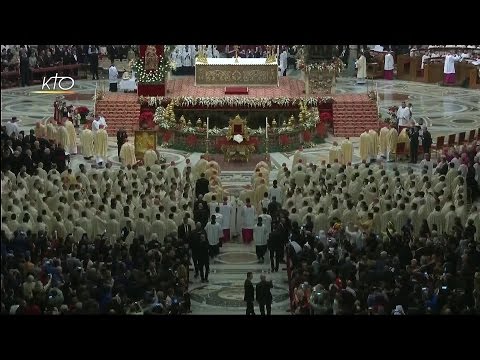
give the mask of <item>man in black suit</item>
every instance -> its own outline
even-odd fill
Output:
[[[276,228],[270,235],[270,237],[268,241],[270,257],[271,267],[271,272],[278,272],[279,268],[280,259],[283,254],[283,243],[282,234]]]
[[[195,190],[196,197],[198,197],[199,195],[203,195],[202,196],[209,192],[209,182],[205,177],[205,173],[201,173],[200,178],[196,181]]]
[[[276,219],[278,214],[278,210],[280,209],[280,205],[276,200],[276,196],[273,196],[271,201],[268,205],[268,213],[272,218],[272,220]]]
[[[418,129],[416,126],[412,128],[409,130],[408,135],[410,139],[410,159],[413,164],[417,163],[418,159],[419,136],[419,135]]]
[[[194,278],[198,278],[200,268],[200,264],[199,259],[200,249],[201,235],[203,234],[206,239],[206,234],[200,222],[196,222],[196,229],[191,233],[189,246],[190,246],[191,253],[192,259],[194,265],[195,273]],[[207,254],[208,256],[208,251]]]
[[[191,225],[188,224],[188,217],[184,217],[183,219],[183,223],[179,226],[178,227],[177,231],[178,235],[178,238],[183,240],[185,244],[190,242],[191,233],[192,233]]]
[[[194,210],[197,210],[199,208],[199,204],[202,204],[203,208],[207,209],[208,207],[207,201],[203,200],[203,195],[199,195],[197,200],[194,203]]]
[[[201,233],[200,236],[200,240],[198,248],[198,264],[202,283],[207,282],[208,284],[209,266],[209,244],[205,233]]]
[[[194,220],[196,223],[199,222],[202,224],[202,227],[205,227],[209,219],[209,212],[207,208],[203,207],[203,204],[199,202],[198,207],[195,211],[194,209]]]
[[[247,275],[247,279],[245,280],[244,287],[244,300],[247,304],[246,311],[246,315],[255,315],[254,309],[255,291],[253,284],[252,285],[253,273],[248,271]]]
[[[425,127],[422,134],[422,145],[424,153],[425,154],[430,154],[430,151],[432,143],[432,138],[431,134],[426,127]]]
[[[265,315],[265,306],[267,310],[267,315],[271,315],[272,293],[271,295],[270,289],[273,288],[273,284],[271,280],[267,282],[265,275],[262,274],[260,277],[261,281],[256,285],[256,299],[259,305],[261,315]]]

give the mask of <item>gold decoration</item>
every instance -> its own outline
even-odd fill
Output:
[[[195,69],[196,85],[229,85],[233,84],[238,85],[278,85],[278,67],[276,63],[270,64],[254,64],[250,65],[236,64],[197,64]]]
[[[196,56],[197,61],[203,63],[208,63],[208,61],[206,55],[204,51],[204,46],[202,45],[200,45],[200,47],[199,51]]]
[[[225,161],[230,162],[230,160],[239,159],[248,162],[252,153],[255,151],[255,146],[251,144],[244,144],[230,143],[222,146],[221,149],[224,153],[224,157]]]
[[[227,133],[227,136],[226,136],[228,140],[232,140],[234,135],[238,134],[242,135],[245,140],[249,142],[249,132],[246,120],[241,118],[239,114],[237,116],[229,121],[229,125]]]
[[[186,121],[183,115],[182,115],[179,120],[180,124],[183,126],[187,125],[186,124]]]
[[[272,122],[272,128],[276,128],[277,126],[277,122],[275,118],[274,118]]]
[[[159,62],[159,58],[156,52],[156,47],[153,45],[148,45],[145,52],[145,70],[149,71],[153,70],[157,70]]]
[[[199,128],[201,128],[203,123],[202,122],[201,118],[198,118],[197,123],[196,121],[196,126]]]
[[[189,127],[193,127],[193,125],[190,119],[189,119],[187,123],[188,128]]]

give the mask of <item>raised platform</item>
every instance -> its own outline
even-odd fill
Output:
[[[225,86],[211,87],[195,87],[193,76],[169,80],[166,87],[166,99],[179,98],[201,98],[224,99],[232,98],[267,99],[281,98],[298,99],[304,99],[304,85],[302,81],[285,77],[280,78],[280,87],[251,87],[247,95],[225,95]],[[370,100],[366,94],[340,94],[332,96],[334,103],[329,105],[327,109],[319,104],[320,111],[330,111],[333,118],[334,136],[358,136],[366,129],[377,129],[378,125],[377,109],[375,101]],[[118,128],[124,128],[131,137],[138,124],[141,107],[139,103],[137,94],[127,93],[107,93],[102,100],[97,101],[97,111],[105,116],[109,125],[107,129],[110,135],[115,135]],[[231,106],[227,104],[222,110],[251,112],[262,110],[262,108]],[[188,108],[199,110],[212,110],[211,106],[192,106]],[[287,111],[288,106],[282,106],[277,112],[277,121],[281,118],[280,110]],[[276,107],[271,105],[271,109]]]

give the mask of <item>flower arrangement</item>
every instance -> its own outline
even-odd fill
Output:
[[[233,107],[266,108],[282,106],[283,107],[293,107],[300,106],[300,103],[304,103],[309,107],[316,107],[320,104],[325,103],[333,103],[334,99],[329,96],[319,97],[311,97],[304,99],[284,97],[272,98],[252,98],[236,96],[228,97],[180,97],[173,99],[165,97],[147,97],[139,96],[140,105],[157,106],[155,107],[164,106],[174,101],[174,105],[184,108],[200,106],[215,108],[216,107]]]
[[[310,72],[316,70],[322,72],[328,72],[338,74],[342,72],[346,66],[340,59],[336,58],[329,62],[322,62],[309,64],[305,64],[304,59],[299,59],[297,65],[300,69],[304,69],[305,72]]]
[[[143,59],[137,59],[132,67],[138,79],[139,83],[150,84],[159,84],[164,83],[167,75],[170,70],[175,69],[175,64],[169,61],[167,56],[163,56],[159,55],[159,64],[157,70],[145,70],[145,65]]]
[[[74,111],[77,122],[78,122],[81,124],[85,124],[86,120],[86,118],[89,113],[90,112],[88,108],[84,106],[77,107]]]
[[[139,119],[139,127],[142,129],[150,129],[154,127],[155,126],[154,119],[154,115],[152,111],[148,110],[149,111],[144,111],[140,114]]]

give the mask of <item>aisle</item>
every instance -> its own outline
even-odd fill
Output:
[[[274,273],[270,273],[269,253],[265,254],[265,264],[258,264],[254,245],[247,245],[237,242],[232,242],[223,246],[216,261],[211,261],[210,268],[209,283],[201,283],[200,278],[193,280],[194,270],[190,274],[193,284],[189,284],[192,301],[192,315],[245,315],[246,304],[243,300],[244,292],[244,282],[248,271],[253,272],[253,281],[254,285],[260,281],[260,276],[263,272],[267,276],[267,280],[272,279],[273,283],[272,296],[273,294],[272,315],[286,315],[289,306],[287,276],[285,270]],[[258,304],[255,304],[255,312],[259,315]],[[285,268],[285,264],[281,264],[280,268]]]

